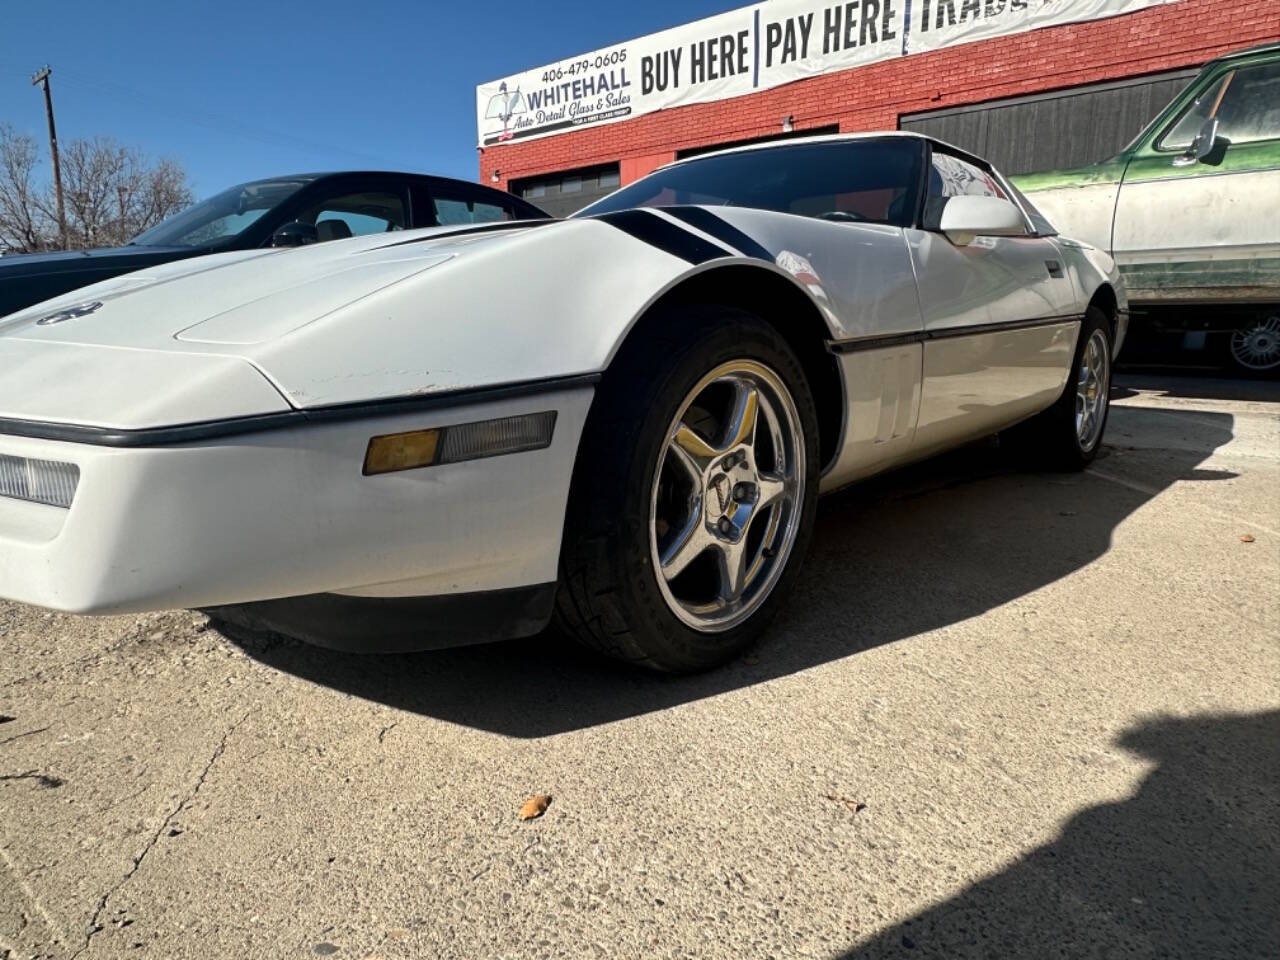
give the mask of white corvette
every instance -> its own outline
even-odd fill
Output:
[[[569,218],[399,232],[300,248],[220,254],[120,277],[0,319],[0,596],[67,611],[105,614],[173,607],[202,608],[326,645],[362,650],[419,649],[537,633],[553,616],[586,644],[635,663],[672,671],[706,668],[756,639],[795,578],[810,536],[818,493],[1003,429],[1059,466],[1080,468],[1095,455],[1106,423],[1110,365],[1127,328],[1126,300],[1113,261],[1092,247],[1064,239],[989,165],[947,145],[914,135],[841,136],[734,150],[670,165]]]

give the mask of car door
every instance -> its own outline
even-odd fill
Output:
[[[1129,163],[1120,190],[1113,231],[1113,254],[1122,270],[1131,300],[1150,302],[1253,300],[1280,285],[1280,57],[1273,53],[1255,62],[1229,62],[1199,78],[1199,90],[1180,115],[1139,149]],[[1189,150],[1207,121],[1217,121],[1216,139],[1200,157]]]
[[[1029,220],[1025,237],[978,236],[965,246],[954,243],[940,230],[942,212],[950,198],[963,195],[988,196],[1013,201],[998,175],[980,160],[935,143],[930,152],[923,228],[905,231],[917,277],[925,333],[921,403],[914,448],[917,455],[991,433],[1050,405],[1064,386],[1079,327],[1078,297],[1053,238],[1036,234]]]
[[[713,218],[688,212],[693,208],[672,208],[674,218],[776,266],[808,290],[834,329],[830,348],[839,363],[844,390],[844,425],[840,447],[822,479],[825,491],[879,471],[909,456],[919,410],[922,325],[912,263],[902,229],[916,219],[925,156],[923,142],[917,138],[888,137],[770,147],[746,152],[717,164],[738,163],[736,190],[752,205],[711,207]],[[678,204],[706,202],[695,188],[670,200]],[[715,221],[727,223],[735,232],[722,234]]]

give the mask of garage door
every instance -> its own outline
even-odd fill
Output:
[[[510,190],[555,217],[565,217],[616,190],[620,186],[619,164],[614,164],[562,171],[512,181]]]
[[[963,148],[985,158],[1009,175],[1087,165],[1115,155],[1198,74],[1196,69],[1149,75],[1129,80],[1067,89],[1045,94],[997,100],[957,108],[900,116],[899,129],[924,133]]]

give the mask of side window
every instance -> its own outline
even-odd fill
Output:
[[[330,198],[312,205],[298,219],[316,226],[319,242],[404,229],[406,225],[406,206],[402,196],[396,193],[381,191],[371,191]]]
[[[495,222],[514,219],[511,208],[496,202],[465,197],[459,193],[451,196],[436,194],[432,197],[437,221],[441,225],[454,225]]]
[[[1280,138],[1280,61],[1243,68],[1223,75],[1202,92],[1157,144],[1157,149],[1165,151],[1179,151],[1187,149],[1206,121],[1214,117],[1219,119],[1219,136],[1229,142],[1235,144]]]
[[[1224,94],[1217,113],[1220,123],[1219,135],[1233,143],[1243,143],[1280,138],[1280,60],[1274,62],[1240,69],[1235,74]]]
[[[986,196],[1008,199],[1007,195],[993,176],[964,160],[947,154],[933,152],[928,194],[930,198],[961,196]]]
[[[853,142],[850,151],[837,149],[815,152],[811,171],[798,170],[796,180],[783,185],[785,190],[797,190],[790,198],[781,193],[776,196],[774,205],[792,214],[836,221],[869,222],[906,226],[914,219],[919,177],[920,150],[916,143],[906,143],[906,149],[914,164],[890,142],[881,150],[879,144]],[[765,176],[761,185],[768,192],[772,176]]]
[[[1196,98],[1173,127],[1164,135],[1156,145],[1157,150],[1180,151],[1186,150],[1199,132],[1205,121],[1214,115],[1226,86],[1235,74],[1226,74],[1214,82],[1200,94]]]

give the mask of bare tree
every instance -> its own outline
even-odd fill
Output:
[[[176,162],[165,159],[152,163],[143,154],[108,137],[66,141],[61,151],[68,234],[73,247],[117,246],[189,205],[193,199],[185,170]],[[0,126],[0,247],[23,252],[56,246],[56,199],[50,186],[36,186],[34,174],[39,156],[34,138]]]
[[[73,140],[61,149],[61,157],[69,246],[83,248],[112,245],[108,235],[117,232],[111,229],[115,210],[117,189],[129,189],[128,182],[133,176],[132,166],[128,151],[110,138],[98,137],[91,140]],[[56,200],[52,191],[47,191],[42,198],[42,206],[47,217],[54,213]]]
[[[0,251],[27,252],[43,249],[49,242],[48,225],[44,220],[38,201],[40,190],[35,183],[35,170],[37,165],[38,147],[34,138],[17,132],[10,125],[0,125]]]
[[[172,159],[162,159],[147,171],[145,187],[135,212],[137,229],[132,235],[142,231],[181,211],[193,203],[194,197],[187,179],[186,171]]]

